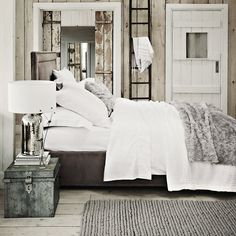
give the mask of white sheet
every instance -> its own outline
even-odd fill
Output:
[[[185,144],[184,129],[182,122],[176,109],[172,106],[163,102],[134,102],[124,99],[117,99],[115,107],[115,111],[113,115],[113,123],[107,150],[106,161],[104,176],[104,181],[141,178],[150,179],[152,175],[156,175],[167,174],[168,191],[177,191],[183,189],[205,189],[217,191],[225,191],[236,192],[236,166],[213,165],[206,163],[195,162],[190,164],[187,157],[187,152]]]
[[[84,128],[64,127],[53,127],[49,128],[45,143],[45,148],[49,150],[56,151],[105,151],[107,148],[108,141],[110,133],[110,128],[105,128],[97,127],[93,126],[92,128],[88,129]]]

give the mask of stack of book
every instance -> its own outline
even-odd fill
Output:
[[[51,155],[50,156],[49,152],[44,152],[43,157],[38,155],[34,156],[24,155],[20,153],[21,154],[18,154],[14,162],[14,165],[48,165],[49,161],[50,161]]]

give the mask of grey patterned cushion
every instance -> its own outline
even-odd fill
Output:
[[[101,99],[106,106],[108,111],[108,116],[110,116],[113,110],[114,102],[115,104],[114,100],[115,100],[113,95],[112,94],[106,86],[106,85],[102,83],[92,82],[86,82],[85,85],[85,89],[92,93],[100,99]]]

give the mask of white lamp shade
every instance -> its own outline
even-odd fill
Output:
[[[8,108],[10,112],[17,113],[27,114],[28,113],[32,114],[39,113],[49,112],[54,110],[56,106],[56,83],[49,81],[15,81],[8,84]]]

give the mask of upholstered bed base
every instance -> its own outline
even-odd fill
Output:
[[[67,152],[59,151],[50,151],[52,156],[59,157],[61,166],[60,171],[60,182],[61,186],[93,187],[157,187],[166,186],[166,175],[158,176],[153,176],[153,179],[151,181],[138,179],[139,180],[103,182],[103,177],[105,162],[105,152],[92,152],[88,151],[84,152],[77,152],[65,151]]]

